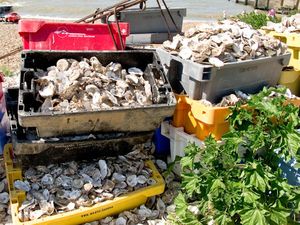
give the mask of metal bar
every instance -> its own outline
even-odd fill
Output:
[[[254,8],[257,9],[258,7],[258,0],[256,0],[255,3],[255,4]]]
[[[97,15],[98,15],[115,7],[121,4],[123,4],[129,1],[132,1],[130,0],[124,0],[120,2],[115,4],[112,6],[110,6],[102,10],[96,14]],[[93,14],[91,14],[83,18],[76,21],[74,22],[77,23],[84,22],[85,20],[95,16],[95,14],[94,12]]]
[[[95,14],[93,18],[95,18],[97,13],[100,12],[100,8],[97,8],[97,11],[96,9]],[[93,23],[94,23],[94,22],[93,21]]]
[[[120,28],[118,19],[117,18],[117,14],[116,10],[114,14],[115,16],[115,21],[117,25],[118,31],[119,40],[121,45],[121,50],[124,50],[125,48],[123,42]]]
[[[296,10],[300,9],[299,8],[300,0],[297,0],[295,7]]]
[[[270,0],[267,0],[267,6],[266,8],[268,11],[269,7]]]
[[[111,29],[109,20],[109,16],[107,16],[106,19],[106,23],[108,27],[109,31],[109,32],[114,43],[114,45],[116,49],[117,51],[118,49],[118,47],[115,39],[113,35],[112,29]]]
[[[158,5],[160,9],[161,16],[163,17],[166,27],[167,25],[169,40],[171,37],[170,28],[164,14],[162,8],[161,9],[161,5],[159,1],[160,0],[156,0]]]
[[[181,29],[180,31],[176,24],[172,15],[171,14],[171,13],[168,7],[165,2],[165,0],[162,0],[163,3],[165,7],[170,18],[178,33],[181,33]]]
[[[147,1],[145,0],[134,0],[136,1],[121,4],[116,6],[116,11],[117,13],[125,9],[141,3]],[[104,17],[109,16],[115,13],[110,7],[110,11],[108,10],[105,12],[102,11],[102,14],[98,14],[95,18],[89,18],[85,20],[86,23],[90,23],[94,21],[98,20]]]

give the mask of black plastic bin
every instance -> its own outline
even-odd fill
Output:
[[[79,160],[93,158],[97,156],[111,156],[128,153],[137,144],[141,144],[151,140],[154,132],[124,133],[117,132],[113,133],[96,133],[89,135],[67,136],[62,136],[58,138],[39,138],[35,128],[24,128],[18,123],[17,112],[18,107],[17,102],[18,94],[19,90],[16,88],[9,88],[5,94],[7,106],[7,112],[10,122],[12,143],[14,148],[14,152],[23,163],[29,165],[33,163],[39,164],[42,163],[64,162],[67,157],[70,160]]]
[[[166,117],[172,116],[175,108],[176,102],[174,95],[155,51],[127,51],[113,52],[109,51],[99,52],[46,52],[40,51],[22,53],[23,65],[21,73],[18,113],[19,124],[23,127],[35,127],[39,137],[53,137],[57,136],[86,134],[98,132],[143,132],[154,131]],[[144,70],[151,85],[153,95],[156,102],[152,105],[148,106],[126,107],[115,107],[108,110],[88,111],[72,112],[68,113],[62,112],[56,112],[42,113],[37,111],[41,103],[35,100],[37,93],[33,80],[38,78],[34,72],[39,69],[46,70],[46,68],[55,64],[60,58],[72,58],[78,60],[91,57],[96,56],[104,66],[112,62],[119,62],[124,68],[137,67]],[[164,86],[157,86],[154,79],[160,77],[165,81]]]

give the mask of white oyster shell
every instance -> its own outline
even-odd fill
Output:
[[[16,180],[14,183],[14,187],[19,190],[24,190],[22,191],[29,192],[31,189],[31,187],[28,181],[26,181]]]

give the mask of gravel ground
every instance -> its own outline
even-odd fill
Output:
[[[0,53],[0,57],[8,53],[21,46],[22,46],[21,39],[17,31],[17,25],[15,24],[7,24],[1,23],[0,26]],[[7,73],[8,72],[4,70],[9,70],[10,72],[15,73],[19,71],[20,69],[20,63],[21,59],[20,56],[20,52],[17,53],[8,57],[4,59],[0,60],[0,70]]]

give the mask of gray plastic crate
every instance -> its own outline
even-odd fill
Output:
[[[133,34],[157,33],[168,33],[168,30],[160,11],[159,7],[150,7],[143,11],[139,9],[131,9],[124,11],[120,12],[120,19],[122,22],[126,22],[130,23],[130,33]],[[179,30],[181,31],[183,23],[183,19],[186,15],[186,8],[169,8],[170,12]],[[163,13],[167,20],[171,33],[178,33],[170,18],[166,9],[163,9]]]
[[[279,81],[282,68],[288,64],[290,57],[290,53],[283,55],[272,57],[268,57],[257,59],[231,63],[226,63],[223,67],[219,68],[208,65],[199,64],[188,60],[184,60],[177,56],[172,55],[168,52],[162,49],[156,49],[162,64],[170,82],[172,88],[175,93],[180,93],[184,91],[188,94],[189,97],[195,100],[205,99],[214,103],[218,102],[225,96],[239,90],[250,94],[258,92],[265,86],[275,86]]]
[[[19,125],[17,116],[18,104],[18,96],[19,90],[16,88],[8,88],[5,96],[7,107],[7,113],[10,121],[11,133],[11,138],[14,149],[14,153],[20,157],[23,164],[32,164],[33,162],[39,164],[52,163],[61,161],[62,163],[67,158],[70,160],[79,160],[91,158],[98,156],[126,154],[131,151],[134,145],[144,143],[150,140],[153,136],[153,132],[129,133],[95,133],[92,135],[64,136],[57,138],[42,139],[37,136],[35,128],[24,128]]]
[[[166,117],[172,116],[176,104],[176,100],[169,83],[160,64],[155,51],[125,51],[81,52],[52,52],[47,51],[25,52],[23,55],[23,67],[21,75],[18,110],[18,120],[21,126],[27,128],[32,127],[36,128],[39,137],[54,137],[58,136],[88,134],[98,132],[143,132],[154,131]],[[119,62],[124,68],[137,67],[145,71],[145,75],[150,82],[154,98],[154,104],[148,106],[126,107],[115,107],[108,110],[88,111],[72,112],[68,113],[64,112],[55,112],[43,113],[37,111],[41,104],[35,97],[37,93],[34,80],[38,78],[33,71],[39,69],[46,70],[47,67],[54,65],[58,59],[65,58],[71,58],[79,60],[83,58],[89,58],[93,56],[97,57],[103,66],[113,62]],[[164,84],[157,86],[154,80],[160,77],[164,80]]]
[[[173,39],[172,38],[178,34],[176,33],[171,33],[170,35],[167,33],[148,33],[144,34],[135,34],[131,35],[126,39],[127,47],[130,45],[136,45],[131,47],[135,47],[138,44],[144,45],[149,44],[160,44],[169,39],[169,38]]]

